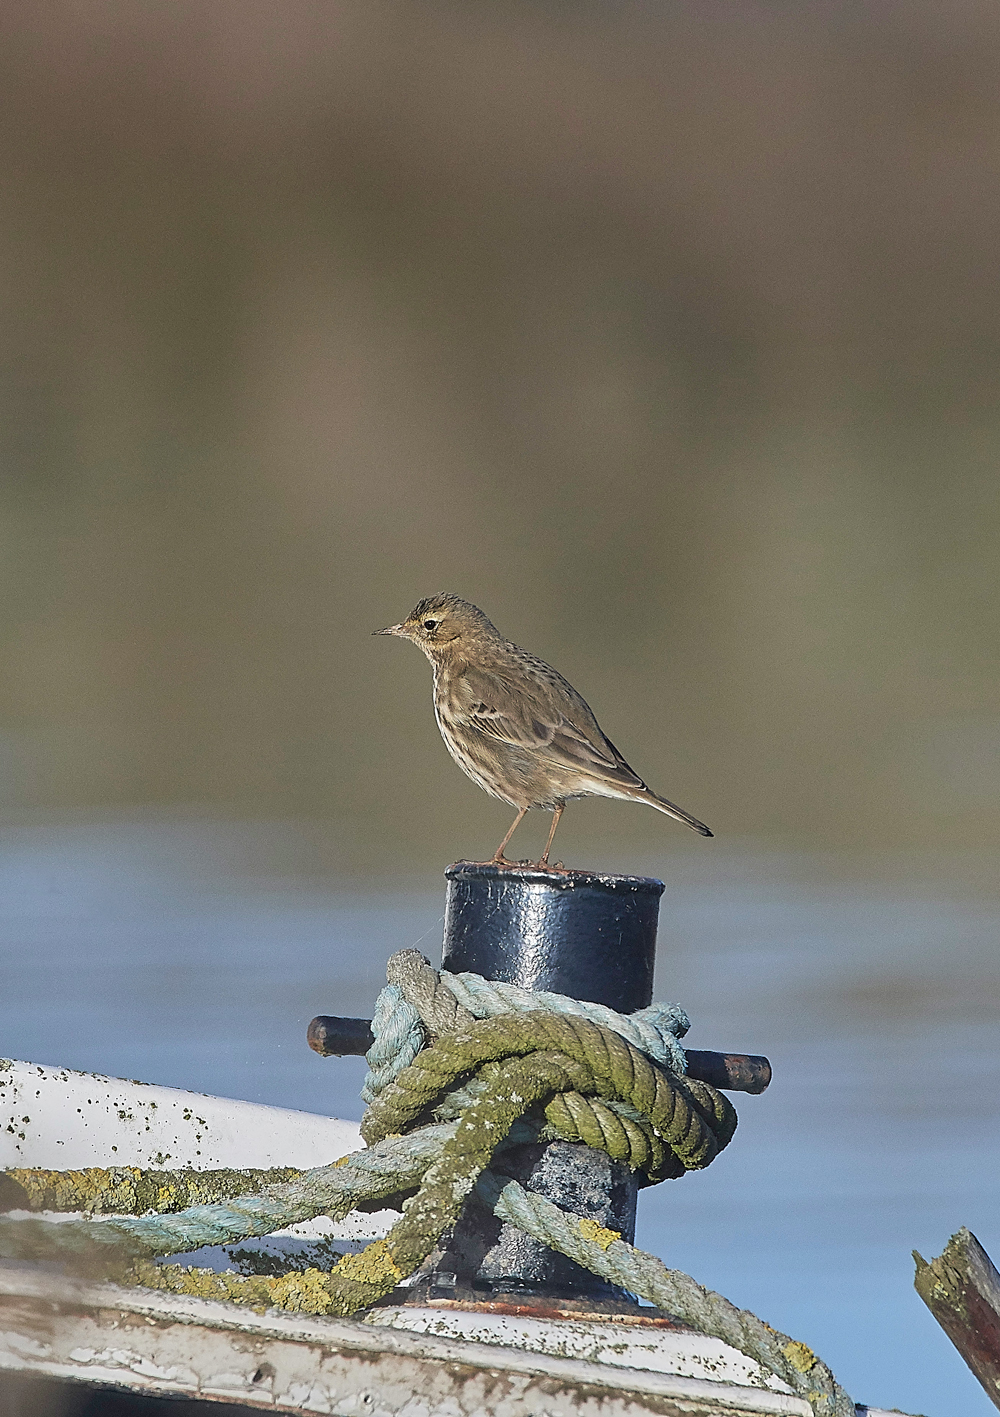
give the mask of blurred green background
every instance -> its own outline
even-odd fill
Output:
[[[997,678],[1000,476],[1000,159],[995,82],[1000,46],[993,7],[909,5],[285,3],[57,3],[0,13],[0,259],[1,811],[83,813],[139,807],[313,821],[318,863],[352,873],[420,870],[491,851],[510,820],[451,766],[432,721],[428,667],[412,648],[368,637],[431,591],[452,590],[482,605],[507,635],[555,663],[587,696],[608,732],[649,782],[731,839],[864,850],[989,844],[1000,826],[1000,701]],[[692,848],[680,827],[618,803],[574,804],[558,839],[567,860]],[[523,853],[540,845],[547,817],[519,837]]]

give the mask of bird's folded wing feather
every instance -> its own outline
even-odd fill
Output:
[[[557,682],[520,675],[516,687],[501,675],[479,667],[469,667],[453,682],[449,696],[454,717],[493,739],[531,752],[562,767],[572,768],[630,786],[646,786],[602,731],[588,705],[572,687],[547,666],[543,667]]]

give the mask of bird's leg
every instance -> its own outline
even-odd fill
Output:
[[[504,851],[515,831],[523,819],[527,812],[528,808],[524,807],[519,810],[518,814],[509,830],[492,858],[492,864],[510,864],[505,862]]]
[[[561,803],[554,809],[552,822],[547,842],[543,853],[538,863],[539,867],[547,867],[550,850],[558,824],[565,809],[565,803]]]

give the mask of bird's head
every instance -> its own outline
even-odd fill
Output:
[[[377,635],[393,635],[411,640],[431,659],[459,648],[485,636],[496,636],[497,632],[483,612],[469,602],[450,594],[440,594],[421,600],[403,622],[372,632]]]

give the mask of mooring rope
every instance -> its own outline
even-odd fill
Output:
[[[439,974],[413,949],[393,955],[375,1012],[362,1133],[369,1146],[329,1166],[275,1178],[251,1194],[222,1197],[243,1173],[217,1174],[218,1199],[171,1212],[189,1192],[165,1177],[190,1178],[191,1173],[156,1173],[161,1213],[52,1223],[0,1216],[0,1256],[21,1259],[53,1258],[151,1287],[294,1311],[349,1315],[371,1305],[416,1271],[459,1216],[472,1191],[501,1218],[591,1270],[744,1352],[808,1401],[817,1417],[853,1417],[855,1407],[823,1363],[808,1349],[589,1220],[568,1214],[501,1174],[504,1150],[527,1140],[561,1138],[600,1148],[653,1182],[707,1166],[732,1137],[736,1111],[718,1090],[686,1076],[679,1042],[689,1023],[679,1006],[657,1006],[630,1016],[556,995],[535,995],[468,975]],[[324,1213],[339,1220],[355,1208],[403,1208],[389,1234],[325,1272],[313,1268],[280,1276],[247,1276],[150,1263],[151,1258],[257,1237]],[[32,1209],[49,1204],[96,1213],[132,1193],[136,1210],[151,1197],[150,1174],[130,1167],[82,1172],[10,1171],[8,1178]]]
[[[79,1260],[81,1268],[99,1267],[108,1258],[164,1256],[266,1235],[320,1215],[339,1221],[356,1208],[386,1201],[418,1185],[431,1162],[457,1129],[458,1121],[427,1126],[404,1136],[391,1137],[329,1165],[294,1174],[293,1179],[268,1185],[260,1191],[193,1206],[180,1211],[53,1223],[0,1215],[0,1258],[23,1259]],[[19,1168],[3,1174],[18,1190],[4,1199],[11,1208],[87,1210],[97,1198],[97,1212],[113,1194],[124,1207],[128,1202],[120,1172],[128,1171],[139,1181],[145,1174],[138,1168],[95,1168],[57,1173]],[[141,1196],[141,1187],[133,1187],[133,1195]],[[537,1130],[522,1139],[533,1139]]]

